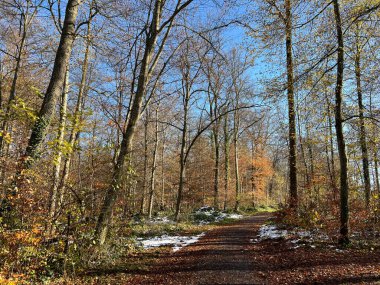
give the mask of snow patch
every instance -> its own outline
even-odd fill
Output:
[[[144,238],[137,238],[138,243],[145,249],[147,249],[164,246],[172,246],[172,248],[174,252],[180,250],[181,248],[194,243],[198,241],[201,237],[205,235],[205,233],[201,233],[201,234],[194,236],[170,236],[166,235],[158,236],[146,239]]]
[[[304,238],[308,238],[312,236],[312,233],[309,231],[298,231],[296,232],[299,237]]]
[[[347,251],[340,249],[335,249],[336,252],[340,253],[344,253]]]
[[[220,222],[226,219],[242,219],[243,215],[232,213],[231,214],[222,212],[216,210],[212,207],[206,206],[204,206],[195,211],[193,215],[195,220],[198,224],[203,225],[209,224],[215,222]]]
[[[259,232],[259,238],[260,240],[273,239],[283,238],[287,236],[288,232],[287,230],[282,230],[278,229],[275,225],[264,225],[260,227]]]
[[[163,217],[156,217],[148,221],[149,224],[174,224],[175,222],[169,219],[169,218],[165,216]]]
[[[287,239],[293,249],[302,247],[307,246],[314,249],[318,246],[313,243],[323,240],[327,240],[330,238],[326,235],[317,230],[309,231],[301,230],[303,229],[283,230],[279,229],[276,225],[263,225],[259,230],[258,239],[254,240],[259,242],[259,241],[271,239],[278,239],[282,238]]]
[[[242,219],[243,217],[243,215],[237,214],[228,214],[227,217],[231,219]]]

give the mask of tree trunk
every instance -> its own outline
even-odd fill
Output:
[[[163,210],[165,209],[165,168],[164,164],[165,160],[165,137],[164,128],[162,131],[162,139],[161,158],[161,202],[160,209]]]
[[[63,168],[61,181],[59,187],[58,192],[60,196],[59,201],[59,205],[63,204],[62,203],[67,181],[69,175],[72,156],[73,156],[76,143],[79,135],[82,113],[84,97],[85,97],[87,90],[87,78],[89,61],[91,40],[91,21],[89,21],[87,25],[87,36],[85,50],[84,58],[82,68],[81,80],[74,113],[73,123],[68,143],[68,147],[70,151],[65,160],[64,166]]]
[[[219,209],[219,173],[220,155],[219,134],[219,122],[218,118],[215,122],[212,132],[214,144],[215,157],[214,158],[214,204],[213,202],[214,206],[215,209]],[[217,114],[214,115],[217,116]]]
[[[378,198],[380,201],[380,183],[379,179],[378,162],[378,157],[377,150],[375,150],[373,156],[374,154],[374,160],[375,176],[376,188],[376,192],[379,197]]]
[[[327,106],[328,126],[328,132],[329,132],[328,136],[330,152],[331,162],[331,167],[329,164],[329,168],[331,185],[333,189],[333,193],[334,201],[338,200],[337,199],[337,190],[335,173],[335,158],[334,153],[333,132],[333,128],[331,110],[331,105],[330,101],[326,92],[325,93],[326,102]],[[329,156],[327,153],[327,158],[329,161]]]
[[[256,186],[255,175],[255,167],[254,162],[256,155],[256,151],[255,142],[254,138],[252,138],[251,145],[251,165],[252,169],[251,178],[251,184],[252,202],[252,207],[255,207],[255,190]],[[272,192],[270,187],[268,193],[271,198],[272,196]]]
[[[348,189],[347,164],[347,159],[345,147],[345,143],[342,120],[342,92],[343,82],[344,60],[344,47],[342,25],[339,5],[338,0],[333,0],[335,21],[336,21],[336,27],[338,46],[337,69],[337,76],[335,94],[336,99],[335,114],[335,125],[339,155],[340,169],[340,233],[339,244],[346,246],[349,242],[348,232],[349,233],[348,221],[349,217],[348,196],[349,188]]]
[[[311,183],[310,181],[310,177],[307,162],[305,152],[304,144],[304,140],[301,135],[301,122],[299,114],[299,111],[297,115],[298,117],[298,122],[299,138],[299,143],[302,159],[304,167],[305,174],[304,175],[305,179],[304,180],[305,188],[309,188]]]
[[[235,111],[234,114],[234,147],[235,177],[235,203],[234,210],[238,212],[240,205],[241,187],[240,183],[239,166],[238,142],[238,136],[239,124],[238,111]]]
[[[3,108],[3,99],[4,101],[3,94],[3,84],[4,80],[3,69],[3,62],[1,57],[0,59],[0,110],[4,109]]]
[[[297,176],[296,153],[296,121],[295,117],[294,96],[294,84],[293,67],[292,44],[292,21],[291,4],[291,0],[285,0],[286,18],[285,16],[286,24],[285,22],[286,38],[286,48],[287,70],[287,85],[288,107],[289,138],[289,207],[296,211],[298,203],[297,182]]]
[[[366,208],[369,209],[370,199],[371,184],[370,179],[368,150],[367,145],[365,124],[364,117],[364,113],[363,98],[361,82],[361,50],[359,42],[359,36],[357,33],[356,38],[356,43],[355,66],[355,72],[357,95],[358,100],[359,116],[359,121],[360,127],[359,136],[360,144],[362,155],[362,162],[363,172],[365,191],[365,196]],[[359,33],[359,30],[356,31]],[[359,27],[356,28],[359,29]]]
[[[224,177],[224,204],[223,209],[225,210],[227,209],[228,197],[229,176],[230,166],[229,154],[230,150],[230,138],[228,130],[228,115],[227,113],[224,117],[224,156],[225,154],[224,161],[224,172],[225,170]]]
[[[185,180],[186,170],[186,139],[188,127],[188,112],[190,96],[190,92],[188,84],[188,78],[186,78],[186,92],[184,100],[184,104],[183,109],[184,113],[182,133],[181,139],[180,162],[179,185],[177,198],[175,216],[175,220],[178,221],[180,213],[183,193]]]
[[[39,155],[39,147],[46,135],[47,129],[49,126],[54,113],[57,101],[61,93],[64,84],[65,76],[75,38],[75,24],[80,4],[80,0],[69,0],[66,7],[65,18],[62,31],[59,46],[56,55],[51,78],[37,119],[33,127],[26,151],[25,158],[24,168],[30,168]]]
[[[21,35],[21,39],[20,44],[17,48],[16,64],[14,72],[8,100],[6,107],[5,113],[0,132],[0,156],[4,155],[3,154],[3,150],[5,146],[4,136],[6,136],[8,129],[9,118],[11,114],[11,107],[16,98],[16,90],[21,63],[23,53],[27,34],[27,25],[26,20],[24,15],[23,26],[23,31]]]
[[[159,32],[159,27],[163,5],[162,0],[156,0],[152,20],[146,40],[144,54],[140,64],[140,68],[136,91],[129,114],[128,121],[121,144],[119,153],[116,164],[114,168],[111,185],[108,189],[100,212],[95,230],[95,236],[100,246],[105,242],[112,216],[112,211],[120,188],[125,160],[129,153],[132,141],[134,136],[136,125],[140,117],[143,99],[146,92],[146,85],[150,76],[149,68],[156,44],[157,37]]]
[[[69,65],[66,71],[66,77],[64,85],[64,89],[62,93],[60,105],[60,118],[57,137],[56,140],[56,152],[54,161],[53,172],[53,183],[50,195],[49,216],[49,232],[52,233],[54,232],[54,223],[55,219],[58,200],[58,191],[60,180],[60,176],[62,160],[62,151],[65,133],[66,126],[67,112],[67,105],[69,89]]]
[[[310,137],[309,133],[309,129],[307,126],[307,143],[308,153],[310,164],[310,188],[311,186],[313,190],[315,195],[317,206],[319,206],[319,186],[314,183],[315,179],[315,172],[314,159],[313,146]]]
[[[155,111],[155,138],[154,143],[153,158],[151,172],[150,186],[149,201],[148,215],[149,219],[151,219],[153,210],[153,206],[155,190],[155,176],[157,165],[156,160],[157,162],[157,158],[158,142],[159,144],[158,137],[158,106]]]
[[[146,204],[147,187],[148,167],[148,126],[149,120],[148,115],[149,117],[148,111],[145,113],[146,117],[144,124],[144,162],[143,179],[142,192],[141,201],[140,212],[143,216],[144,215],[146,210],[145,206]]]

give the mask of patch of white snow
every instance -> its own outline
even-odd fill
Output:
[[[202,233],[196,236],[170,236],[166,235],[158,236],[146,239],[142,238],[137,238],[137,240],[144,249],[146,249],[164,246],[172,246],[173,251],[177,251],[183,247],[194,243],[198,241],[200,237],[204,236],[204,233]]]
[[[276,239],[285,237],[288,233],[288,231],[286,230],[282,230],[278,229],[275,225],[263,225],[259,230],[259,237],[261,240],[270,239]]]
[[[147,223],[154,224],[171,224],[175,223],[175,222],[171,220],[167,217],[157,217],[152,219]]]

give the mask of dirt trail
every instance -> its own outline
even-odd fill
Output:
[[[160,259],[155,266],[150,269],[148,274],[136,278],[132,284],[231,284],[265,284],[265,281],[255,269],[255,260],[252,255],[255,245],[250,241],[256,237],[259,227],[269,218],[269,214],[258,215],[242,220],[230,225],[225,225],[213,230],[209,232],[196,243],[188,246],[182,249],[178,252],[172,254],[164,259]]]
[[[107,272],[97,273],[99,280],[92,284],[181,284],[186,285],[199,284],[235,284],[358,284],[380,284],[380,250],[366,251],[360,250],[338,251],[327,246],[314,248],[307,247],[294,249],[288,241],[282,240],[269,240],[256,243],[251,241],[257,237],[259,227],[269,218],[269,214],[261,214],[237,222],[233,224],[221,226],[209,232],[196,243],[186,247],[175,253],[159,253],[153,252],[144,254],[144,269],[140,266],[136,269],[107,270]],[[131,264],[141,259],[141,256],[127,261]]]
[[[176,262],[165,269],[160,269],[161,273],[175,273],[172,280],[165,279],[175,284],[262,284],[263,280],[255,269],[255,262],[251,255],[255,245],[250,241],[256,237],[259,226],[267,220],[270,215],[259,215],[241,221],[232,225],[224,226],[209,232],[198,242],[183,249],[175,255]]]

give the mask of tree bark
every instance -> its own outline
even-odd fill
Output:
[[[327,92],[325,92],[326,103],[327,107],[328,125],[328,135],[329,147],[326,145],[327,156],[330,178],[331,185],[333,189],[333,193],[334,201],[338,200],[337,199],[338,192],[336,183],[336,179],[335,172],[336,174],[335,167],[335,157],[334,153],[333,132],[332,116],[331,111],[331,104],[327,94]],[[331,166],[329,163],[328,147],[330,150]]]
[[[361,79],[361,49],[359,41],[359,27],[357,27],[356,43],[355,66],[355,73],[357,94],[359,113],[359,121],[360,127],[359,136],[360,146],[362,154],[362,163],[363,171],[365,196],[366,208],[369,209],[370,200],[371,184],[370,180],[369,163],[368,149],[367,147],[366,132],[364,116],[363,96],[362,92]]]
[[[21,37],[19,45],[16,46],[16,57],[15,55],[16,64],[10,89],[8,101],[6,105],[6,111],[5,109],[4,119],[1,126],[0,135],[0,156],[4,155],[2,154],[3,150],[5,146],[6,142],[4,138],[8,131],[9,118],[12,112],[11,107],[16,98],[16,89],[18,81],[19,72],[21,67],[22,57],[24,49],[26,43],[27,33],[32,21],[36,14],[39,4],[34,7],[34,10],[31,14],[29,11],[31,3],[26,3],[26,7],[25,11],[20,11],[20,35]],[[2,106],[2,96],[0,96],[0,106]],[[19,8],[21,9],[21,5]]]
[[[56,103],[61,93],[64,84],[65,76],[75,38],[75,24],[80,4],[80,0],[69,0],[66,7],[65,18],[61,35],[60,41],[56,55],[51,78],[49,85],[45,94],[43,102],[36,121],[32,129],[32,131],[25,154],[24,168],[30,168],[39,155],[39,148],[46,135],[47,129],[49,126],[55,110]]]
[[[374,154],[374,160],[375,176],[376,188],[376,192],[378,196],[379,201],[380,199],[380,183],[379,179],[378,162],[378,155],[377,150],[375,150],[373,156]]]
[[[219,136],[218,134],[214,134],[215,149],[215,153],[214,172],[214,207],[215,209],[219,209],[219,167],[220,161],[219,156],[220,158],[219,149]]]
[[[89,21],[87,25],[87,36],[85,48],[84,58],[82,68],[81,80],[75,108],[73,121],[72,128],[70,134],[68,143],[68,147],[70,151],[65,160],[64,167],[63,166],[62,176],[59,187],[58,192],[60,197],[59,200],[59,205],[62,205],[63,198],[65,191],[66,185],[70,170],[71,160],[73,156],[75,147],[80,131],[80,126],[81,122],[83,105],[85,96],[87,91],[87,78],[89,62],[90,53],[91,37],[91,21]]]
[[[288,107],[289,138],[289,207],[296,211],[298,203],[297,180],[296,150],[296,125],[294,101],[294,85],[293,66],[292,43],[292,21],[291,4],[291,0],[285,0],[285,7],[286,17],[285,15],[286,47],[287,71],[287,85]]]
[[[142,192],[140,210],[140,214],[144,215],[146,211],[145,204],[146,206],[147,187],[148,187],[147,183],[148,177],[148,132],[149,120],[148,115],[149,117],[149,113],[148,110],[145,114],[146,116],[144,124],[144,162],[143,179]]]
[[[184,90],[185,92],[184,96],[183,115],[184,115],[183,120],[183,125],[181,138],[180,161],[179,185],[177,198],[176,205],[175,216],[175,220],[178,221],[180,213],[185,181],[186,177],[186,139],[188,128],[188,116],[190,96],[189,76],[187,69],[184,80],[184,86],[185,86]]]
[[[3,94],[3,84],[4,80],[3,69],[3,61],[1,57],[0,59],[0,110],[4,109],[3,108],[3,99],[4,101]]]
[[[49,212],[49,232],[52,233],[54,232],[54,221],[55,219],[58,200],[58,191],[60,180],[60,176],[62,160],[62,150],[64,139],[66,126],[67,112],[67,105],[69,89],[69,66],[66,71],[66,77],[64,85],[64,89],[62,93],[60,105],[60,117],[57,137],[56,140],[56,152],[54,161],[53,172],[53,182],[50,195]]]
[[[235,172],[235,202],[234,211],[238,211],[240,206],[241,190],[240,182],[239,165],[238,141],[239,121],[239,120],[238,111],[234,111],[234,135],[233,139],[234,143],[234,152]]]
[[[218,94],[214,94],[215,98],[212,99],[214,107],[211,107],[211,120],[215,120],[212,130],[212,136],[214,147],[214,192],[213,196],[214,200],[213,202],[214,206],[215,209],[219,209],[219,175],[220,153],[219,133],[220,125],[220,120],[218,117],[217,110]]]
[[[144,54],[140,64],[140,69],[135,96],[130,111],[126,128],[124,132],[117,161],[113,173],[111,185],[108,189],[100,212],[95,230],[95,236],[99,245],[103,245],[106,239],[109,227],[111,221],[113,208],[118,194],[122,178],[125,161],[126,157],[128,156],[135,132],[136,125],[140,117],[143,99],[146,92],[146,86],[151,73],[149,68],[156,44],[162,12],[163,4],[162,0],[156,0],[152,19],[146,40]]]
[[[229,180],[230,162],[229,153],[230,155],[230,138],[228,130],[228,115],[227,113],[224,117],[224,172],[225,170],[224,177],[224,204],[223,209],[225,210],[227,209],[228,197]]]
[[[155,193],[155,176],[157,165],[157,153],[159,140],[158,139],[158,106],[155,111],[155,138],[154,143],[153,158],[151,170],[150,188],[149,199],[148,215],[149,219],[151,219],[153,210],[153,206]]]
[[[348,224],[349,214],[348,197],[349,191],[347,169],[347,159],[345,147],[345,142],[343,130],[342,117],[342,91],[343,83],[344,61],[344,45],[340,9],[338,0],[333,0],[334,12],[336,27],[338,45],[337,68],[337,74],[335,94],[336,105],[335,106],[335,125],[339,155],[340,169],[340,233],[339,244],[346,246],[349,242],[349,229]]]
[[[16,59],[16,65],[10,90],[8,101],[6,107],[5,114],[0,133],[0,156],[4,155],[3,154],[3,149],[5,146],[5,142],[4,137],[7,133],[8,129],[9,117],[11,113],[11,107],[16,98],[16,90],[18,79],[21,64],[22,54],[24,50],[24,47],[26,39],[26,27],[24,26],[20,44],[18,48],[18,51]]]
[[[160,209],[163,210],[164,210],[166,205],[165,204],[165,162],[165,137],[164,128],[162,131],[162,139],[161,158],[161,198]]]

